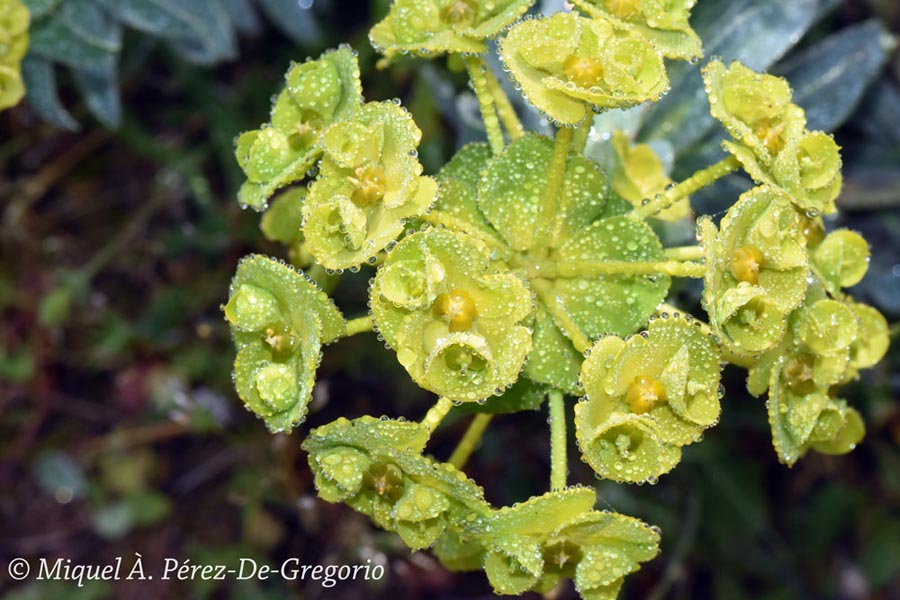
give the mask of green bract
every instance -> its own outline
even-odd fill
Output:
[[[428,439],[428,431],[421,424],[363,417],[350,421],[343,418],[311,431],[302,446],[309,454],[309,463],[315,475],[315,485],[321,497],[330,502],[344,502],[372,518],[375,523],[388,530],[397,532],[407,545],[414,549],[425,548],[435,543],[446,529],[465,527],[483,528],[489,508],[484,501],[481,488],[461,472],[448,464],[437,463],[420,455]]]
[[[835,212],[834,201],[840,191],[842,180],[840,173],[841,163],[839,148],[831,136],[822,132],[810,132],[806,130],[805,114],[801,108],[791,102],[791,89],[783,78],[757,73],[736,62],[727,68],[721,62],[713,61],[704,68],[704,77],[711,108],[711,114],[725,126],[733,140],[722,143],[724,147],[737,158],[750,176],[758,183],[780,187],[798,207],[813,214]]]
[[[357,266],[369,260],[396,240],[403,231],[407,219],[421,215],[433,202],[437,187],[432,178],[421,176],[422,168],[416,157],[416,148],[422,134],[407,111],[392,102],[366,104],[350,118],[334,123],[322,136],[323,155],[317,178],[310,189],[309,197],[303,207],[304,221],[303,227],[308,249],[325,268],[340,269]]]
[[[344,322],[340,313],[329,298],[300,273],[285,265],[259,255],[251,255],[241,261],[231,285],[229,302],[224,309],[238,352],[234,368],[235,386],[246,406],[264,420],[271,431],[288,431],[305,418],[319,358],[320,345],[333,340],[341,334]]]
[[[0,110],[8,108],[17,104],[24,94],[25,90],[21,74],[21,61],[27,51],[29,40],[28,30],[30,19],[29,11],[20,0],[0,0]]]
[[[371,305],[377,326],[387,342],[396,349],[398,359],[415,381],[425,388],[457,401],[482,400],[514,383],[531,346],[531,331],[522,323],[532,313],[532,297],[524,282],[500,265],[492,266],[489,252],[482,242],[463,234],[433,229],[406,238],[394,249],[378,272],[371,290]]]
[[[619,481],[636,482],[655,478],[671,470],[680,459],[680,447],[698,440],[705,429],[715,424],[719,416],[719,351],[713,340],[688,319],[663,313],[666,318],[652,320],[647,331],[624,340],[612,336],[599,339],[581,368],[581,379],[588,399],[575,405],[577,439],[585,461],[601,476]]]
[[[486,39],[494,37],[526,12],[535,0],[394,0],[389,13],[383,20],[374,26],[369,35],[372,45],[389,60],[397,54],[413,53],[422,56],[437,55],[445,53],[482,53],[487,50]]]
[[[632,29],[649,39],[667,58],[688,59],[702,57],[701,40],[689,25],[690,12],[696,0],[573,0],[574,5],[591,16],[606,18],[623,27]]]
[[[808,258],[799,217],[786,197],[776,189],[761,187],[745,193],[723,218],[718,230],[707,217],[698,222],[708,268],[705,279],[704,301],[713,329],[727,347],[738,354],[755,354],[775,346],[783,336],[787,315],[804,299],[807,284]]]
[[[587,19],[571,13],[559,13],[550,17],[523,21],[512,28],[501,43],[501,57],[521,87],[527,99],[550,118],[562,124],[578,124],[590,114],[590,108],[623,108],[658,98],[667,90],[669,83],[661,54],[643,36],[618,26],[604,18]]]
[[[830,292],[835,293],[841,288],[853,286],[861,281],[868,269],[870,255],[868,245],[864,238],[858,233],[845,229],[841,229],[830,232],[817,247],[812,256],[813,264],[817,272]]]
[[[304,178],[317,159],[321,151],[319,140],[324,129],[333,122],[348,116],[357,110],[362,100],[359,70],[355,53],[346,46],[322,55],[319,59],[293,65],[285,74],[286,86],[275,100],[271,110],[271,120],[259,129],[243,133],[236,141],[236,157],[247,178],[239,193],[239,201],[244,205],[262,211],[268,198],[279,188]]]

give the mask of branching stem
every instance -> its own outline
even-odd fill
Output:
[[[515,141],[523,136],[525,132],[524,128],[509,98],[498,80],[491,69],[484,65],[484,72],[486,76],[488,87],[491,93],[499,117],[511,140]]]
[[[739,161],[733,156],[729,156],[721,161],[697,172],[687,179],[669,189],[651,200],[645,200],[646,203],[635,209],[631,214],[639,219],[653,216],[675,204],[679,200],[686,197],[699,190],[710,185],[719,179],[738,169],[740,165]]]
[[[453,452],[448,461],[452,465],[458,469],[462,469],[477,446],[482,438],[483,434],[493,417],[493,414],[485,413],[477,413]]]
[[[372,317],[369,314],[364,316],[352,319],[346,322],[344,332],[342,337],[349,337],[359,333],[372,331],[374,326]]]
[[[489,144],[494,155],[500,154],[504,147],[504,141],[494,102],[494,97],[489,88],[488,81],[486,74],[487,66],[482,59],[476,56],[470,56],[465,59],[468,73],[478,100],[486,130]]]

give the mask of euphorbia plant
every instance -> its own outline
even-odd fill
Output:
[[[249,178],[240,193],[242,203],[262,211],[265,235],[288,245],[291,265],[256,254],[241,261],[225,311],[238,349],[234,380],[241,399],[275,432],[288,432],[305,419],[322,345],[363,332],[378,332],[415,383],[437,395],[435,405],[418,415],[336,421],[311,431],[303,444],[322,499],[348,504],[416,549],[428,547],[452,570],[483,569],[498,594],[547,591],[569,577],[584,598],[614,598],[626,575],[657,554],[658,532],[635,518],[596,509],[593,489],[567,485],[566,414],[573,411],[580,457],[602,478],[629,483],[652,482],[678,465],[683,447],[699,441],[721,413],[720,368],[727,362],[749,369],[748,390],[766,395],[775,450],[790,466],[808,450],[836,454],[849,452],[864,436],[860,414],[835,396],[837,387],[880,360],[888,344],[886,321],[875,309],[856,302],[842,290],[861,280],[869,251],[860,235],[843,229],[825,235],[822,215],[833,211],[841,183],[839,150],[831,136],[808,130],[785,80],[712,60],[704,71],[712,113],[730,133],[727,158],[674,185],[651,148],[614,134],[615,166],[608,174],[582,153],[594,112],[656,100],[669,88],[664,58],[698,58],[699,41],[688,25],[690,2],[578,0],[575,11],[521,21],[529,1],[398,0],[370,35],[387,60],[402,52],[426,57],[459,54],[466,65],[484,117],[488,142],[466,145],[434,176],[423,175],[416,151],[421,135],[410,114],[394,102],[363,102],[356,55],[346,46],[290,68],[272,109],[271,122],[238,138],[237,158]],[[546,398],[550,417],[551,465],[549,492],[512,507],[493,507],[462,469],[494,414],[538,408]],[[697,246],[663,248],[653,222],[687,218],[690,194],[741,168],[759,185],[738,198],[717,225],[709,216],[697,220]],[[525,130],[484,58],[490,38],[503,35],[497,46],[517,89],[558,128],[554,140]],[[430,436],[454,404],[474,403],[476,415],[453,455],[444,463],[424,455]],[[370,269],[369,313],[346,320],[327,292],[343,271]],[[673,277],[703,279],[703,319],[665,303]],[[277,189],[305,181],[309,186],[289,188],[266,205]]]

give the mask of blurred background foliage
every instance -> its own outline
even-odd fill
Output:
[[[241,178],[233,155],[234,136],[263,122],[288,64],[346,41],[359,51],[367,100],[401,97],[425,134],[419,156],[431,174],[464,142],[482,137],[477,104],[455,65],[402,59],[388,71],[376,71],[366,30],[387,11],[389,0],[353,3],[330,0],[30,0],[32,45],[22,68],[28,91],[25,103],[0,115],[0,544],[0,564],[16,556],[68,558],[74,563],[102,564],[140,551],[146,565],[161,565],[164,556],[230,565],[247,556],[273,565],[293,556],[308,564],[377,562],[387,567],[382,582],[343,583],[329,590],[314,582],[108,582],[78,588],[48,581],[14,586],[0,573],[0,598],[263,598],[490,597],[484,574],[448,574],[428,553],[409,554],[400,542],[345,507],[318,501],[299,443],[307,428],[289,437],[271,435],[242,408],[230,385],[232,350],[220,308],[238,258],[253,250],[283,257],[285,249],[262,239],[258,215],[241,211],[234,199]],[[844,392],[868,423],[867,440],[848,457],[808,456],[791,470],[777,463],[762,402],[745,395],[741,372],[727,369],[723,419],[705,440],[687,449],[683,465],[651,487],[596,482],[604,505],[661,526],[662,555],[625,583],[627,598],[900,598],[900,345],[896,344],[883,362]],[[832,226],[862,230],[873,249],[870,272],[852,292],[887,314],[896,342],[900,312],[900,60],[893,34],[900,32],[900,4],[891,0],[700,0],[692,21],[710,55],[788,76],[813,127],[835,132],[845,157],[845,185]],[[599,162],[609,161],[608,132],[619,127],[654,145],[677,179],[718,159],[721,134],[708,115],[697,64],[672,67],[673,90],[659,105],[599,116],[587,150]],[[326,350],[308,426],[368,413],[420,418],[431,402],[373,337],[357,336]],[[497,417],[469,469],[492,502],[509,504],[545,490],[549,470],[546,414],[536,412]],[[736,174],[693,200],[697,212],[719,213],[750,183]],[[434,437],[432,452],[445,459],[467,422],[460,409]],[[365,307],[365,277],[341,281],[337,294],[348,316]],[[683,307],[697,308],[699,289],[690,283],[675,291]],[[683,243],[693,236],[688,222],[664,230],[669,243]],[[571,480],[591,483],[590,469],[573,463]],[[519,104],[530,127],[546,131],[547,123]],[[560,2],[548,0],[536,8],[554,10]]]

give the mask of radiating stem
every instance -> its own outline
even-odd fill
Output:
[[[480,441],[488,425],[494,416],[488,413],[477,413],[447,462],[461,470],[464,466]]]
[[[495,76],[492,70],[485,65],[484,72],[486,76],[488,87],[490,89],[498,115],[511,140],[516,140],[522,137],[525,132],[524,128],[514,108],[502,86]]]
[[[739,168],[740,164],[736,157],[730,156],[707,168],[697,172],[689,178],[674,186],[651,200],[645,200],[646,203],[635,209],[632,214],[634,217],[644,218],[652,216],[670,207],[678,201],[711,184]]]
[[[575,130],[571,148],[575,151],[583,154],[589,137],[593,122],[593,115],[589,115]]]
[[[674,260],[659,262],[641,262],[606,260],[596,261],[573,261],[562,263],[540,262],[540,271],[543,277],[556,278],[569,278],[590,277],[613,274],[640,275],[661,274],[677,277],[702,278],[707,270],[704,264],[693,262],[682,262]]]
[[[504,140],[495,108],[494,101],[485,72],[487,68],[483,60],[476,56],[471,56],[465,58],[468,73],[479,103],[491,151],[496,155],[503,151]]]
[[[543,279],[532,279],[531,284],[541,302],[553,318],[557,325],[570,340],[578,351],[583,353],[591,347],[591,343],[565,308],[558,296],[554,293],[551,282]]]
[[[563,183],[568,156],[575,128],[569,127],[562,127],[557,130],[555,144],[547,177],[547,181],[543,194],[543,202],[538,223],[538,231],[533,242],[533,246],[547,247],[547,238],[559,229],[558,224],[565,214],[560,209],[559,198]]]
[[[563,490],[566,486],[567,473],[566,422],[564,399],[562,392],[554,389],[548,393],[549,401],[550,435],[551,449],[551,491]]]
[[[364,332],[372,331],[374,326],[372,317],[369,314],[364,316],[352,319],[346,322],[343,337],[349,337]]]
[[[703,250],[701,246],[697,245],[685,246],[668,248],[664,250],[666,258],[673,260],[686,261],[703,259]]]
[[[434,405],[429,409],[421,423],[428,429],[429,433],[433,432],[439,425],[449,412],[453,405],[451,399],[444,397],[440,397]]]

